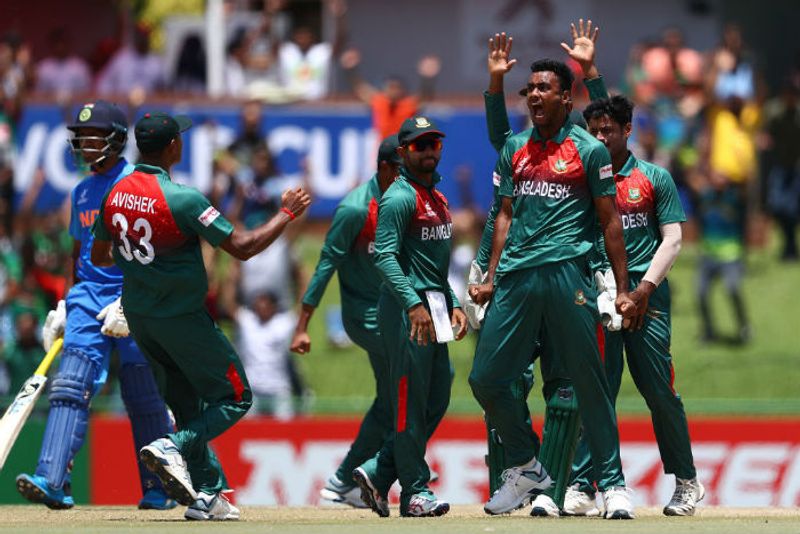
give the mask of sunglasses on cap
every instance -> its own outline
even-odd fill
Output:
[[[421,152],[431,148],[434,150],[440,150],[442,147],[442,140],[439,138],[425,138],[410,142],[407,146],[409,152]]]

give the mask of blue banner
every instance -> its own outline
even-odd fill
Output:
[[[303,107],[264,108],[263,132],[282,174],[289,178],[302,178],[302,160],[307,162],[310,189],[314,200],[310,212],[312,218],[329,218],[341,198],[359,183],[369,178],[375,171],[375,155],[379,140],[372,129],[368,109],[359,106]],[[28,105],[24,111],[17,129],[18,154],[16,159],[15,188],[19,194],[30,188],[38,169],[42,169],[46,182],[35,206],[39,212],[56,209],[80,178],[68,148],[69,133],[64,124],[72,120],[78,108],[66,109],[53,105]],[[483,109],[433,106],[429,114],[447,135],[439,170],[444,177],[440,187],[454,208],[469,200],[486,209],[490,205],[492,188],[491,175],[497,156],[488,141]],[[212,184],[212,161],[216,151],[226,148],[237,136],[241,127],[240,109],[235,107],[182,106],[160,106],[164,111],[189,115],[196,125],[184,134],[184,159],[172,169],[173,179],[208,193]],[[131,129],[125,157],[135,162],[137,153]],[[139,111],[139,116],[154,109],[144,108]],[[520,117],[514,116],[512,123],[521,123]]]

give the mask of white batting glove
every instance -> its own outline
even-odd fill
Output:
[[[43,347],[45,351],[49,351],[54,341],[59,337],[63,336],[66,324],[66,315],[65,300],[60,300],[55,309],[48,312],[42,331],[42,335]]]
[[[488,304],[480,305],[475,303],[469,293],[469,286],[484,283],[488,273],[483,273],[475,260],[473,260],[470,267],[467,290],[465,294],[462,309],[466,316],[471,327],[475,330],[479,330]]]
[[[610,331],[617,331],[621,330],[623,317],[616,311],[615,301],[617,294],[616,282],[614,278],[613,271],[609,269],[604,274],[601,270],[595,273],[595,278],[598,288],[598,293],[597,302],[602,324]]]
[[[101,334],[112,337],[128,337],[130,332],[127,321],[124,315],[120,296],[110,304],[103,308],[96,317],[99,321],[103,321],[103,325],[101,328]]]

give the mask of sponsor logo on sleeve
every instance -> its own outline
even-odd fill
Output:
[[[599,173],[600,179],[605,179],[614,177],[613,176],[612,165],[610,164],[606,164],[608,165],[603,166],[599,169]]]
[[[210,226],[216,219],[220,214],[213,206],[209,206],[198,218],[199,222],[206,227]]]
[[[501,177],[497,172],[493,172],[493,176],[492,177],[494,186],[499,187],[501,182]]]

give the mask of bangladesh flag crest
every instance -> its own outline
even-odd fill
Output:
[[[567,170],[567,162],[561,158],[558,158],[554,165],[553,166],[553,170],[557,173],[561,174],[566,172]]]
[[[642,199],[641,192],[639,188],[628,188],[628,198],[629,202],[634,203],[639,203]]]

